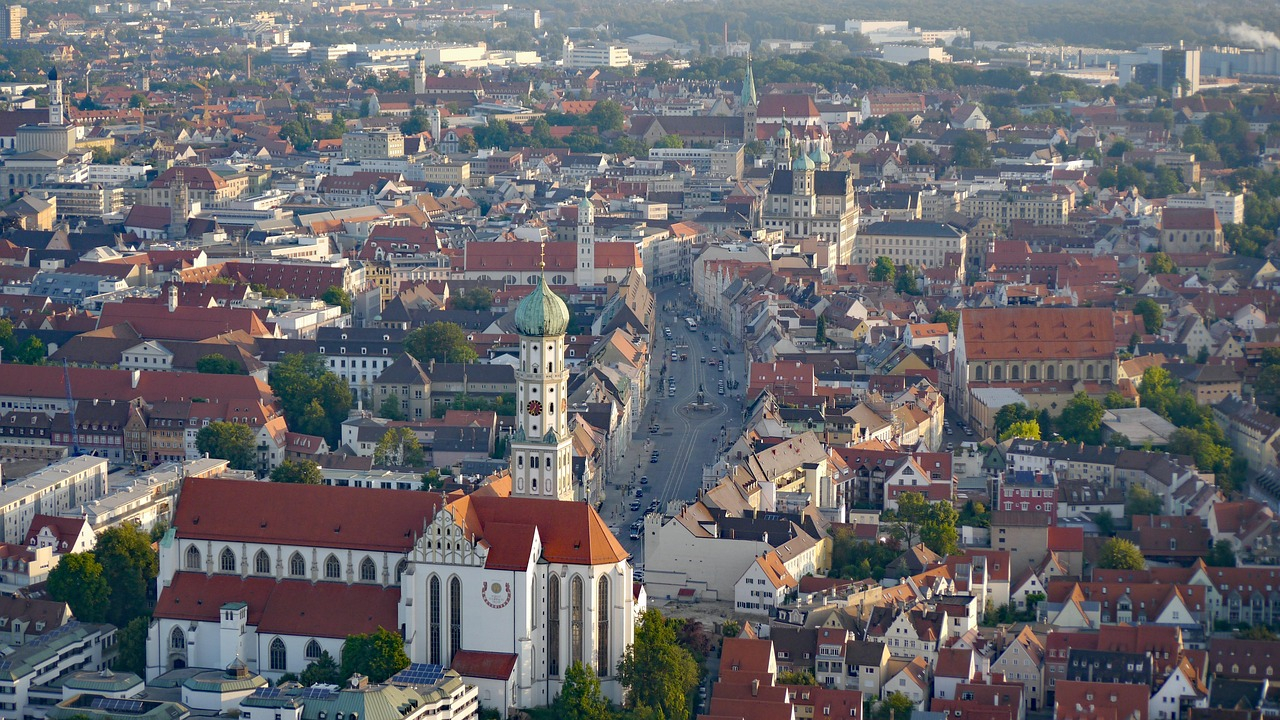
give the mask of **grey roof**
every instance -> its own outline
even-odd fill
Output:
[[[925,221],[882,221],[870,225],[861,232],[865,235],[883,235],[960,238],[964,233],[952,225],[948,224]]]

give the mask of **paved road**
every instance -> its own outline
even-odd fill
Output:
[[[713,328],[699,327],[695,333],[688,330],[680,306],[689,306],[692,298],[686,288],[668,288],[658,294],[659,312],[653,356],[656,370],[654,386],[648,409],[617,478],[621,485],[611,485],[605,516],[610,525],[618,528],[618,536],[637,564],[643,561],[641,540],[630,540],[630,524],[641,516],[654,499],[661,501],[663,511],[671,500],[693,500],[699,487],[704,466],[712,464],[729,437],[735,437],[741,424],[741,405],[733,396],[745,389],[727,390],[724,396],[717,394],[717,383],[721,378],[745,381],[743,353],[728,355],[710,350],[723,336]],[[630,511],[629,506],[637,488],[643,492],[641,511]],[[699,359],[713,357],[727,361],[725,373]],[[703,388],[706,410],[693,410],[700,384]],[[689,355],[688,361],[670,361],[672,350]],[[673,397],[668,394],[668,376],[675,379],[676,390]],[[665,325],[672,329],[672,341],[667,341],[663,333]],[[651,435],[649,428],[656,423],[660,432]],[[658,462],[650,462],[651,453],[657,450]],[[647,485],[638,481],[647,475]],[[710,340],[704,339],[703,332],[710,334]]]

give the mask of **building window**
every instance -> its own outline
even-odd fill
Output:
[[[270,561],[269,557],[265,551],[261,550],[255,554],[255,572],[258,574],[270,574]]]
[[[186,553],[186,569],[197,571],[201,569],[201,555],[198,549],[194,546],[190,546]]]
[[[306,574],[305,563],[300,553],[295,552],[290,559],[289,571],[291,576],[296,577],[302,577]]]
[[[279,638],[274,638],[270,644],[269,649],[269,668],[274,671],[285,671],[287,664],[287,652],[284,642]]]
[[[236,560],[233,551],[229,548],[224,548],[220,555],[219,562],[221,572],[236,572]]]
[[[376,566],[373,560],[369,558],[365,558],[362,562],[360,568],[360,580],[366,582],[374,582],[377,578],[377,573]]]
[[[553,677],[558,676],[560,667],[560,623],[561,617],[560,594],[560,580],[557,575],[551,574],[548,580],[547,606],[548,660],[548,674]]]
[[[433,664],[441,664],[441,588],[438,576],[432,575],[429,582],[429,662]]]
[[[609,674],[610,667],[609,644],[609,621],[610,615],[609,590],[608,577],[602,577],[599,581],[596,613],[597,617],[597,657],[596,662],[598,675],[605,676]]]
[[[1052,365],[1048,365],[1045,370],[1046,380],[1056,380],[1056,366]]]
[[[408,565],[406,560],[402,559],[397,565],[396,570],[396,580],[397,584],[400,583],[401,579],[403,575],[407,569]]]
[[[313,639],[310,639],[305,647],[304,654],[304,659],[309,662],[313,662],[319,659],[322,653],[322,649],[317,641]]]
[[[186,647],[186,640],[184,632],[178,627],[174,627],[171,632],[170,637],[170,648],[176,650],[184,650]]]
[[[571,582],[571,601],[570,616],[571,626],[570,630],[571,636],[570,659],[571,663],[580,663],[584,661],[583,643],[584,635],[584,591],[583,582],[580,576],[575,576]]]
[[[340,563],[336,557],[331,555],[325,560],[324,573],[326,579],[340,579],[341,575],[341,567]]]
[[[454,577],[450,579],[449,590],[450,618],[450,653],[453,654],[461,650],[462,616],[462,593],[460,578]]]

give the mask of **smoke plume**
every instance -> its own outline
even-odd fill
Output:
[[[1280,49],[1280,37],[1274,32],[1265,30],[1243,22],[1228,24],[1219,23],[1219,31],[1230,37],[1232,41],[1240,45],[1262,49]]]

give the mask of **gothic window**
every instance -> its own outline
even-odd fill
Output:
[[[429,581],[429,662],[433,664],[442,664],[441,641],[441,588],[438,576],[432,575]]]
[[[287,666],[287,651],[284,642],[279,638],[274,638],[269,647],[269,668],[274,671],[284,671]]]
[[[560,578],[552,573],[548,580],[547,607],[547,620],[548,674],[553,677],[558,677],[560,666],[560,642],[561,620],[560,595]]]
[[[305,647],[304,654],[304,659],[310,662],[318,660],[322,654],[322,650],[319,644],[315,639],[310,639]]]
[[[305,563],[300,553],[295,552],[290,558],[289,574],[294,577],[301,577],[306,574]]]
[[[186,570],[201,570],[201,553],[194,545],[189,547],[186,553]]]
[[[186,640],[185,635],[181,628],[175,626],[170,633],[170,648],[176,650],[184,650],[186,647]]]
[[[462,619],[462,592],[460,578],[454,577],[450,579],[449,590],[450,618],[450,651],[453,655],[461,649]]]
[[[221,572],[236,572],[236,561],[234,553],[230,548],[224,548],[220,555],[219,562]]]
[[[570,635],[570,663],[579,663],[584,661],[583,645],[584,635],[584,591],[583,582],[581,576],[576,576],[571,580]]]
[[[403,575],[406,570],[408,565],[406,560],[402,559],[397,565],[396,570],[396,582],[399,583]]]
[[[597,652],[596,665],[598,675],[605,676],[609,674],[610,665],[609,646],[609,619],[610,615],[609,608],[609,586],[607,577],[601,577],[598,584],[598,594],[596,611],[597,617]]]
[[[324,571],[325,579],[341,579],[341,564],[335,556],[331,555],[325,560]]]
[[[269,555],[264,551],[259,549],[255,556],[255,573],[260,574],[270,574],[271,571]]]
[[[366,582],[374,582],[377,578],[377,573],[376,566],[373,560],[366,557],[362,562],[360,568],[360,580]]]

